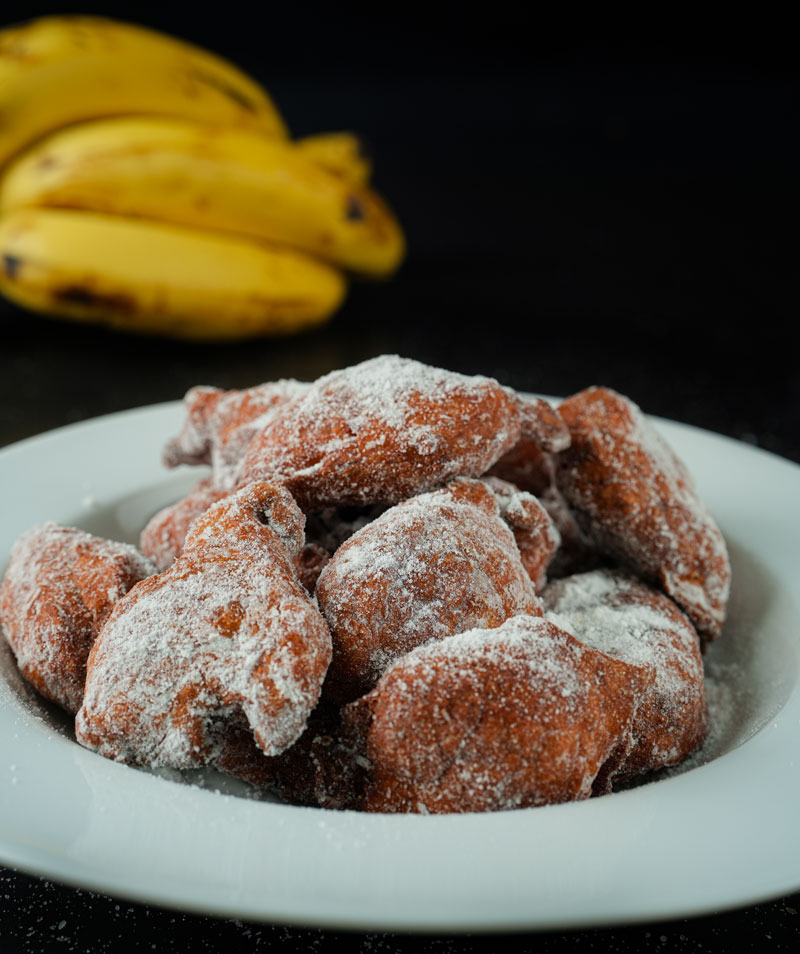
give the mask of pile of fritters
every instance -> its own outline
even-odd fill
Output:
[[[23,675],[40,693],[75,715],[77,741],[107,757],[135,765],[187,768],[210,765],[298,804],[379,812],[468,812],[548,804],[603,794],[631,778],[680,762],[702,743],[708,724],[701,651],[721,632],[731,579],[725,542],[682,465],[633,402],[609,389],[593,386],[554,407],[481,376],[468,377],[395,356],[383,356],[306,383],[284,380],[240,391],[195,387],[185,396],[186,423],[163,452],[166,465],[204,465],[204,475],[187,497],[155,515],[141,534],[140,550],[49,523],[27,532],[15,545],[0,591],[0,622]]]

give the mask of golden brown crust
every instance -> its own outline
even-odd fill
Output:
[[[571,445],[558,457],[557,482],[586,536],[606,555],[622,562],[643,578],[656,582],[686,612],[706,641],[718,637],[724,621],[730,582],[730,566],[723,536],[698,496],[687,470],[632,401],[606,388],[593,387],[564,400],[559,409],[572,437]]]
[[[253,436],[280,406],[304,392],[309,386],[290,378],[254,386],[248,389],[225,391],[215,387],[197,386],[190,389],[183,400],[186,416],[180,433],[166,444],[163,454],[164,463],[168,466],[206,464],[212,467],[212,482],[215,487],[230,490],[235,485],[239,466],[249,443]]]
[[[187,534],[193,522],[213,505],[229,496],[231,491],[216,489],[211,478],[206,478],[195,485],[185,498],[161,510],[152,517],[142,532],[140,539],[141,552],[152,560],[159,572],[165,571],[181,556]],[[295,569],[302,584],[309,593],[313,594],[318,577],[328,560],[329,554],[319,543],[307,542],[297,553],[294,558]]]
[[[377,502],[394,503],[432,489],[457,475],[479,476],[518,441],[524,428],[549,446],[563,446],[569,439],[563,423],[546,403],[528,402],[488,377],[467,377],[394,356],[385,356],[321,377],[306,394],[286,404],[251,441],[238,478],[242,483],[255,479],[276,480],[286,484],[306,512],[333,505],[364,505]]]
[[[294,804],[384,812],[492,811],[585,798],[682,760],[702,742],[708,724],[699,637],[680,603],[706,640],[716,636],[723,622],[730,570],[721,535],[699,500],[685,469],[631,401],[604,388],[591,388],[564,401],[561,411],[483,377],[469,377],[387,355],[304,384],[283,380],[238,392],[198,386],[187,393],[185,426],[164,451],[167,462],[209,464],[212,472],[182,500],[154,516],[141,536],[162,574],[134,550],[51,525],[33,531],[17,545],[0,592],[0,619],[25,675],[42,693],[77,713],[77,741],[121,762],[178,768],[215,767]],[[547,583],[547,579],[600,563],[604,568]]]
[[[140,536],[140,550],[153,561],[159,572],[167,570],[182,553],[185,537],[193,521],[215,503],[227,496],[229,491],[217,489],[210,478],[205,478],[196,484],[184,498],[156,513],[148,522]]]
[[[708,718],[703,665],[697,633],[688,619],[668,597],[625,572],[604,569],[568,577],[550,584],[542,594],[548,617],[567,629],[583,642],[614,657],[652,673],[653,681],[642,698],[633,725],[634,745],[608,784],[681,762],[701,744],[706,735]]]
[[[214,429],[211,422],[216,408],[226,392],[219,388],[197,384],[184,395],[183,404],[186,416],[179,434],[168,442],[163,451],[162,458],[164,464],[169,467],[175,467],[182,464],[195,465],[210,465]]]
[[[333,658],[325,686],[326,697],[347,702],[369,690],[392,661],[416,646],[471,628],[499,626],[510,616],[520,613],[541,614],[540,602],[523,565],[513,535],[501,518],[493,492],[481,481],[461,478],[434,492],[417,496],[393,507],[348,539],[336,552],[319,578],[316,594],[321,609],[330,626],[333,640]]]
[[[297,579],[292,560],[302,545],[304,518],[286,489],[256,483],[213,506],[192,524],[182,555],[169,570],[138,585],[117,606],[100,633],[89,658],[84,702],[75,722],[79,742],[116,760],[181,768],[213,763],[224,754],[228,727],[239,728],[245,720],[262,751],[272,756],[297,740],[317,700],[330,657],[330,636],[327,626]]]
[[[131,546],[105,540],[76,529],[47,523],[24,533],[12,549],[9,565],[0,588],[0,621],[4,633],[15,654],[20,672],[43,696],[74,714],[80,707],[83,696],[87,658],[97,635],[116,602],[136,583],[155,572],[155,567]]]
[[[648,673],[591,649],[543,618],[518,615],[495,630],[467,632],[417,649],[391,666],[371,693],[349,705],[344,712],[345,730],[367,767],[363,790],[357,795],[358,807],[365,811],[443,813],[499,810],[587,798],[604,764],[627,746],[638,695],[650,681]]]
[[[483,480],[492,491],[498,504],[501,516],[512,531],[522,562],[538,594],[546,583],[548,570],[561,544],[561,534],[545,508],[532,494],[521,491],[514,485],[497,477],[487,477]]]

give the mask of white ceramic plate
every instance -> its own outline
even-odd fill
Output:
[[[694,472],[700,490],[729,540],[734,566],[733,602],[725,635],[709,652],[717,709],[715,732],[697,766],[673,777],[588,802],[483,815],[438,816],[375,816],[290,807],[216,791],[207,777],[178,781],[116,764],[76,745],[65,721],[21,683],[7,649],[0,653],[0,858],[8,865],[102,892],[203,913],[297,924],[384,930],[452,931],[563,928],[685,916],[766,899],[800,889],[800,693],[798,686],[800,623],[796,597],[800,575],[800,468],[751,447],[685,426],[659,421],[657,425]],[[197,476],[187,470],[168,472],[160,466],[160,447],[179,427],[182,409],[175,403],[105,417],[26,441],[0,452],[0,566],[19,532],[48,518],[132,542],[151,512],[182,495]]]

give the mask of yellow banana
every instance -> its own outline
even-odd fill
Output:
[[[293,332],[322,322],[341,304],[346,285],[339,271],[292,250],[272,248],[251,240],[214,233],[81,212],[38,210],[23,210],[0,219],[0,291],[23,306],[56,316],[106,324],[120,329],[196,340],[227,340]]]
[[[9,167],[0,190],[0,207],[5,211],[26,207],[70,208],[226,231],[287,245],[348,269],[374,276],[387,275],[397,267],[404,253],[404,236],[394,216],[374,192],[317,166],[290,142],[271,139],[251,130],[205,125],[186,120],[147,116],[106,119],[72,126],[41,141]]]
[[[219,56],[173,37],[141,26],[98,17],[52,15],[0,31],[0,164],[38,138],[65,125],[100,116],[149,113],[193,118],[197,120],[254,127],[267,136],[285,137],[286,129],[268,94],[257,82]]]
[[[363,143],[355,134],[348,132],[337,132],[311,135],[295,140],[295,146],[305,158],[325,169],[351,182],[364,185],[369,181],[372,171],[372,164],[366,153]]]

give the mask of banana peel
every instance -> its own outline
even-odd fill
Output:
[[[292,249],[270,246],[237,236],[84,212],[23,209],[0,219],[0,293],[26,308],[46,315],[101,324],[120,330],[198,341],[220,341],[297,332],[322,323],[340,306],[347,288],[342,272]]]
[[[354,133],[326,133],[291,141],[285,124],[265,88],[239,68],[209,51],[151,29],[102,17],[48,16],[0,31],[0,294],[33,311],[70,320],[105,324],[115,329],[203,341],[225,341],[300,331],[328,320],[346,296],[346,271],[381,279],[393,274],[405,255],[405,238],[395,215],[368,184],[373,167]]]
[[[107,119],[72,126],[43,140],[9,167],[0,186],[0,213],[28,207],[72,209],[146,219],[249,236],[301,250],[344,269],[375,277],[384,277],[395,271],[404,253],[404,236],[393,214],[373,190],[316,164],[292,143],[269,138],[256,131],[207,125],[185,120],[149,116]]]
[[[77,16],[44,17],[0,31],[0,165],[47,133],[70,124],[102,116],[129,114],[150,114],[189,118],[205,122],[257,128],[263,135],[287,138],[286,126],[266,90],[258,82],[221,57],[182,40],[145,27],[101,17]]]

